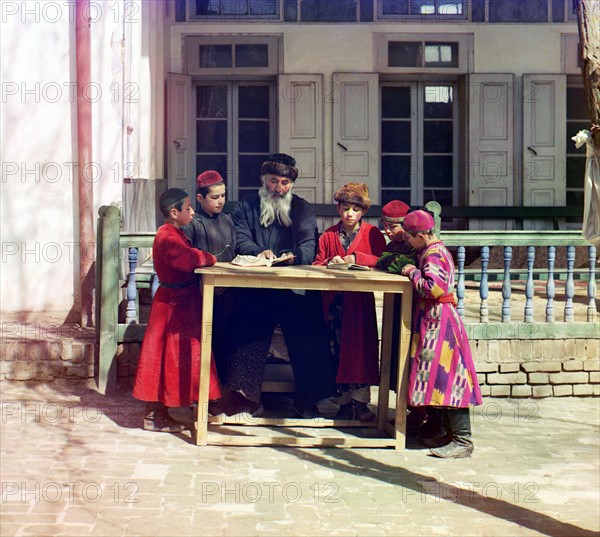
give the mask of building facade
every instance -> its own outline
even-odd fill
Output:
[[[91,80],[83,94],[92,104],[92,156],[86,180],[92,182],[94,218],[100,206],[122,202],[131,182],[160,182],[193,190],[195,176],[206,168],[218,169],[227,180],[230,200],[238,200],[257,190],[259,164],[267,153],[281,150],[296,157],[301,172],[294,191],[315,203],[332,203],[333,192],[346,181],[366,181],[375,205],[399,198],[415,206],[434,199],[447,206],[564,206],[582,203],[584,150],[576,150],[569,137],[589,125],[578,62],[578,33],[572,1],[428,0],[109,0],[86,2],[91,39]],[[34,319],[74,322],[81,304],[77,259],[95,251],[79,242],[77,97],[75,2],[2,1],[2,282],[2,314],[28,323]],[[490,219],[471,222],[470,226],[503,229],[512,224]]]

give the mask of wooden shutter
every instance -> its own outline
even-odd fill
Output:
[[[469,138],[468,143],[469,151],[467,171],[468,175],[468,201],[470,206],[512,206],[514,202],[513,190],[514,176],[514,130],[513,126],[514,76],[510,74],[478,74],[469,76]],[[470,229],[507,229],[507,221],[482,219],[470,221]]]
[[[523,79],[523,206],[566,206],[566,150],[565,146],[566,134],[566,75],[557,75],[524,74]],[[543,221],[525,220],[524,225],[525,229],[553,229],[552,220]]]
[[[192,91],[191,76],[169,72],[167,91],[167,136],[168,178],[168,188],[174,187],[186,189],[190,193],[195,191],[195,151],[193,145],[195,137],[191,133],[194,123],[194,115],[192,111]]]
[[[380,204],[380,169],[379,78],[376,73],[334,73],[331,96],[333,100],[333,143],[334,175],[330,178],[334,179],[333,192],[347,182],[363,182],[368,185],[370,197],[373,204]]]
[[[324,166],[323,143],[323,75],[282,75],[278,76],[279,92],[278,104],[279,108],[279,151],[290,154],[296,159],[299,170],[299,176],[294,186],[294,193],[313,203],[323,203],[323,172]]]

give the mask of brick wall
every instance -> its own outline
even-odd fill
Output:
[[[0,342],[0,380],[51,382],[57,382],[63,384],[83,384],[93,386],[96,366],[97,347],[94,330],[83,330],[79,328],[60,325],[16,325],[11,323],[10,330],[3,332]]]
[[[471,342],[482,395],[494,397],[525,397],[600,396],[600,341],[596,339],[567,339],[562,340],[476,340]]]
[[[560,340],[475,340],[471,344],[483,396],[500,397],[527,397],[600,396],[600,339],[567,339]],[[97,345],[94,332],[74,328],[66,333],[22,334],[4,335],[0,343],[0,380],[51,382],[95,385]],[[127,390],[131,388],[139,358],[140,343],[118,344],[117,353],[117,367],[118,385],[120,389]]]

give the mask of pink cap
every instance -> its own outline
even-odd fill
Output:
[[[417,210],[407,214],[402,224],[404,231],[415,232],[421,232],[430,230],[435,228],[435,224],[433,216],[424,210]]]

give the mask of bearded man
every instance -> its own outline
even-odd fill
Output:
[[[294,374],[296,389],[295,407],[301,415],[307,416],[316,414],[316,403],[333,395],[335,391],[336,364],[330,350],[327,332],[323,319],[321,293],[316,291],[301,291],[262,289],[239,289],[235,306],[241,321],[232,333],[227,386],[229,392],[223,407],[228,414],[249,412],[256,416],[262,412],[260,401],[263,377],[268,351],[275,326],[279,324],[283,333]],[[269,258],[288,256],[287,264],[310,265],[315,258],[318,239],[316,217],[310,203],[291,192],[298,173],[295,161],[291,156],[281,153],[272,155],[261,166],[260,177],[262,185],[258,194],[238,203],[233,218],[236,229],[236,253]]]

